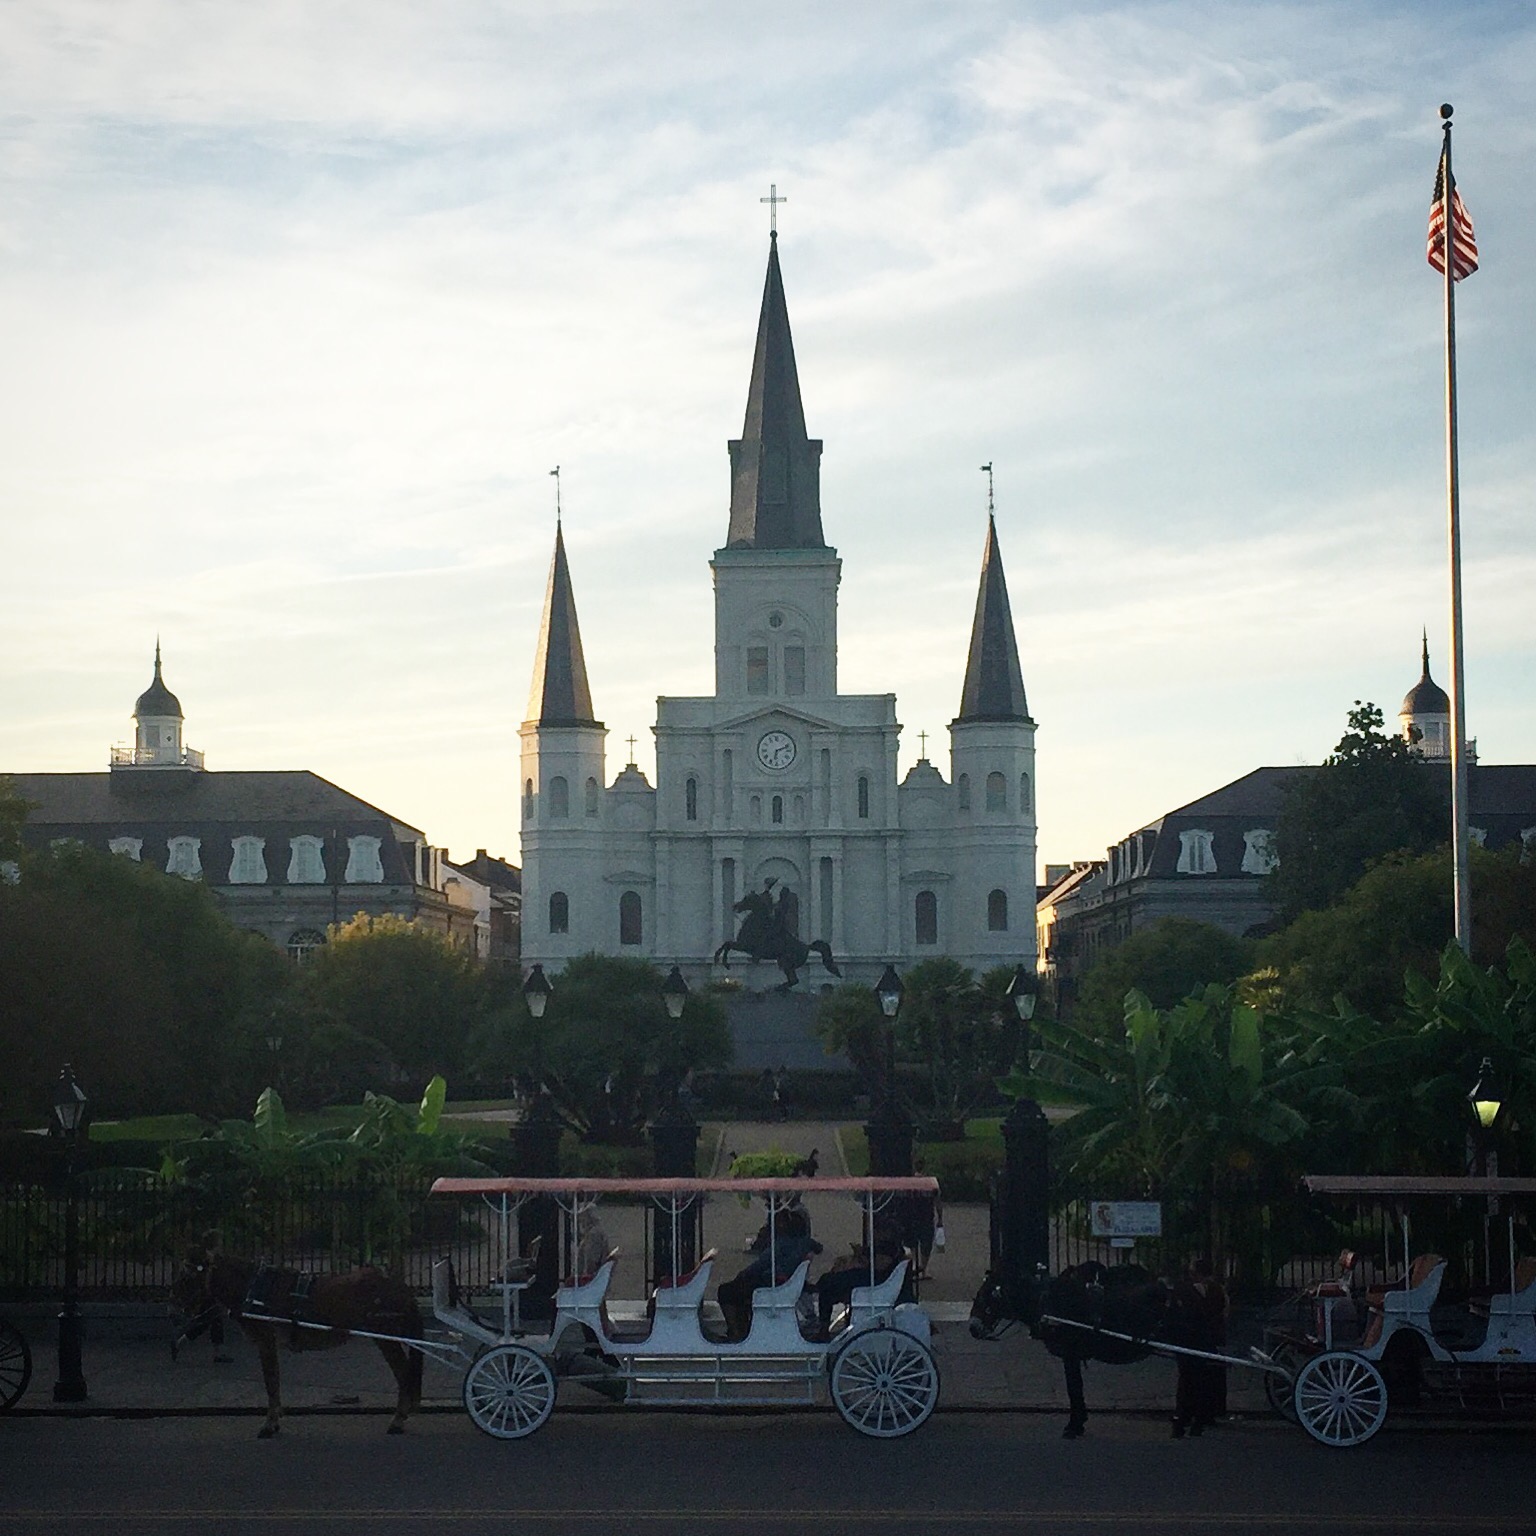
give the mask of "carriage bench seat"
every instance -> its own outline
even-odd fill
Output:
[[[797,1304],[804,1290],[811,1261],[807,1256],[784,1281],[774,1286],[755,1288],[752,1294],[752,1309],[747,1343],[756,1352],[793,1352],[803,1349],[805,1342],[797,1320]]]
[[[1361,1346],[1368,1349],[1382,1341],[1385,1330],[1401,1323],[1428,1329],[1431,1310],[1437,1300],[1446,1269],[1446,1260],[1437,1254],[1425,1253],[1414,1259],[1409,1271],[1406,1285],[1390,1289],[1371,1297],[1370,1320]]]
[[[657,1280],[653,1290],[653,1300],[657,1308],[683,1308],[696,1311],[708,1289],[714,1260],[718,1255],[718,1250],[712,1247],[700,1259],[693,1269],[678,1277],[675,1284],[669,1276]]]
[[[455,1331],[488,1343],[499,1341],[500,1335],[486,1325],[464,1302],[460,1293],[451,1260],[445,1258],[434,1263],[432,1267],[432,1296],[434,1316],[442,1323]]]
[[[895,1306],[906,1282],[910,1264],[910,1259],[903,1259],[897,1263],[887,1278],[873,1286],[856,1287],[852,1292],[850,1299],[850,1313],[855,1317],[866,1314],[888,1310]]]

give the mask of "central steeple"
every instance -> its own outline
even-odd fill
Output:
[[[819,505],[819,462],[823,443],[807,436],[775,235],[770,235],[770,249],[742,438],[730,441],[732,488],[727,548],[772,549],[825,549]]]

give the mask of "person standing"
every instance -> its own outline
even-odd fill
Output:
[[[1211,1259],[1197,1258],[1174,1289],[1170,1301],[1169,1341],[1193,1349],[1217,1353],[1225,1348],[1229,1302],[1224,1288],[1216,1278]],[[1219,1362],[1181,1355],[1177,1359],[1176,1405],[1172,1426],[1172,1438],[1199,1437],[1206,1428],[1213,1427],[1224,1407],[1226,1394],[1226,1366]]]

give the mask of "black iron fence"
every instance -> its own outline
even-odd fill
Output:
[[[427,1178],[416,1172],[393,1179],[360,1170],[308,1171],[277,1176],[170,1182],[136,1169],[103,1169],[84,1175],[78,1182],[82,1295],[96,1299],[164,1299],[189,1246],[210,1238],[224,1248],[284,1267],[330,1270],[377,1262],[426,1291],[434,1258],[451,1253],[463,1283],[477,1289],[490,1283],[500,1262],[497,1249],[498,1213],[493,1201],[429,1199]],[[1404,1203],[1310,1199],[1299,1194],[1291,1205],[1245,1213],[1259,1244],[1242,1281],[1250,1291],[1299,1290],[1335,1273],[1341,1248],[1360,1255],[1360,1274],[1372,1284],[1402,1273]],[[62,1290],[66,1199],[60,1182],[0,1182],[0,1301],[54,1297]],[[1409,1245],[1413,1254],[1433,1249],[1451,1260],[1452,1273],[1467,1284],[1495,1283],[1508,1268],[1508,1213],[1490,1215],[1484,1201],[1437,1201],[1414,1207]],[[1187,1235],[1137,1239],[1127,1248],[1092,1234],[1089,1205],[1077,1202],[1052,1212],[1049,1243],[1053,1270],[1094,1258],[1108,1265],[1131,1260],[1165,1276],[1180,1271],[1200,1246]],[[643,1254],[642,1217],[618,1205],[606,1219],[625,1228],[625,1253]],[[973,1253],[951,1250],[950,1272],[974,1268],[977,1282],[988,1263],[984,1236]],[[1532,1247],[1524,1210],[1517,1213],[1516,1243],[1522,1253]]]

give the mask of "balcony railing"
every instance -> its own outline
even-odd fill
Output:
[[[163,754],[154,749],[142,749],[135,746],[113,746],[110,750],[110,764],[111,768],[136,767],[185,768],[200,770],[204,769],[204,755],[202,751],[186,747],[178,754],[171,755]]]

